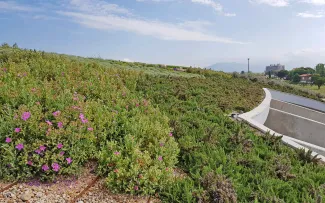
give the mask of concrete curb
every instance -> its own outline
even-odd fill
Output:
[[[282,139],[283,143],[293,148],[300,149],[304,149],[306,152],[310,149],[304,146],[306,146],[325,152],[325,148],[320,147],[300,140],[295,139],[285,135],[283,135],[272,130],[265,126],[264,124],[268,116],[270,108],[272,97],[270,92],[267,88],[263,88],[263,89],[265,93],[265,97],[261,104],[249,112],[239,115],[238,117],[242,119],[248,123],[251,126],[264,133],[269,133],[274,136],[282,136]],[[318,159],[319,157],[324,163],[325,161],[325,157],[317,152],[313,151],[312,156],[318,155]]]

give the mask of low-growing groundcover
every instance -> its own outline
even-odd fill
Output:
[[[177,162],[177,158],[179,151],[178,145],[173,137],[168,118],[146,100],[134,93],[139,72],[104,68],[95,63],[84,63],[54,54],[47,54],[42,52],[22,50],[15,48],[3,47],[0,51],[0,167],[0,178],[10,180],[22,180],[34,177],[39,177],[44,180],[54,179],[58,175],[68,175],[77,174],[84,163],[91,159],[98,160],[98,173],[107,178],[107,184],[112,191],[136,194],[153,194],[163,188],[172,178],[172,170]]]
[[[255,106],[261,101],[262,89],[266,85],[240,78],[234,78],[214,72],[200,70],[207,78],[191,78],[193,79],[144,76],[138,83],[137,90],[158,106],[160,110],[166,113],[170,119],[170,125],[174,130],[174,135],[181,149],[178,166],[187,174],[187,178],[179,179],[167,187],[166,191],[161,193],[161,198],[167,202],[308,202],[322,202],[325,196],[325,168],[319,164],[307,163],[310,158],[301,159],[296,151],[282,144],[280,140],[270,136],[261,137],[245,124],[234,122],[226,115],[233,110],[249,110]],[[279,87],[282,91],[287,89]]]
[[[17,179],[22,180],[34,177],[50,180],[59,175],[76,175],[84,163],[91,159],[98,162],[97,173],[106,179],[107,186],[114,192],[156,195],[164,202],[321,202],[324,196],[325,171],[323,166],[311,162],[310,158],[283,145],[280,140],[270,136],[260,136],[246,125],[231,120],[227,115],[231,111],[247,111],[253,108],[263,99],[262,86],[309,96],[302,92],[273,84],[264,84],[254,80],[249,80],[214,71],[189,68],[180,73],[169,67],[161,67],[155,74],[155,66],[143,67],[139,64],[127,64],[116,61],[105,62],[101,59],[84,59],[41,52],[24,50],[2,46],[0,52],[0,179]],[[173,172],[176,167],[179,175],[175,179]]]

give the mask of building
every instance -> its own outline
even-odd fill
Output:
[[[300,82],[303,83],[311,83],[312,81],[311,80],[312,74],[304,74],[300,75]]]
[[[265,74],[266,73],[272,72],[270,73],[278,72],[282,70],[285,70],[285,66],[280,64],[271,64],[270,66],[266,66]]]

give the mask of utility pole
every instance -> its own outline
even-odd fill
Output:
[[[248,69],[247,76],[249,76],[250,69],[250,65],[249,64],[250,58],[248,58]]]

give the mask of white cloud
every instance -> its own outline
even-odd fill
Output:
[[[128,58],[124,58],[123,61],[128,62],[133,62],[135,61]]]
[[[114,13],[117,14],[131,14],[131,13],[128,9],[124,8],[121,7],[116,4],[107,3],[106,1],[100,0],[69,0],[70,5],[72,9],[74,8],[80,11],[87,12],[85,13],[90,13],[98,15],[102,15]]]
[[[111,14],[104,15],[100,15],[88,14],[77,12],[73,12],[59,11],[58,13],[62,15],[67,16],[74,19],[78,23],[84,26],[97,29],[106,30],[119,30],[136,33],[141,35],[145,35],[155,37],[159,39],[167,40],[186,41],[197,41],[214,42],[236,44],[244,44],[246,43],[238,41],[228,38],[220,37],[213,35],[193,30],[187,29],[183,27],[176,24],[147,20],[139,19],[128,17],[123,17]]]
[[[219,14],[223,15],[227,17],[234,17],[237,15],[234,13],[225,13],[224,10],[223,6],[219,3],[218,3],[214,0],[135,0],[138,2],[186,2],[188,1],[193,3],[200,4],[206,6],[208,6],[212,8]]]
[[[200,4],[212,7],[214,10],[220,14],[221,14],[227,17],[233,17],[237,15],[233,13],[225,13],[224,10],[223,6],[219,3],[218,3],[213,0],[191,0],[191,2]]]
[[[42,15],[34,15],[32,18],[36,20],[62,20],[59,18],[50,16]]]
[[[12,1],[7,1],[5,2],[1,1],[0,4],[0,12],[1,10],[4,11],[8,10],[19,11],[36,11],[40,9],[35,8],[25,5],[17,4],[16,2]]]
[[[264,4],[275,7],[284,7],[289,5],[290,1],[291,0],[249,0],[250,2],[251,3]]]
[[[186,29],[188,29],[202,31],[206,30],[207,27],[214,25],[214,23],[207,21],[195,20],[197,21],[185,21],[178,24],[180,26]]]
[[[321,18],[325,17],[325,13],[323,12],[309,13],[311,12],[302,12],[297,14],[298,17],[307,18]]]
[[[318,6],[325,5],[325,0],[304,0],[300,1],[303,2],[311,4]]]

